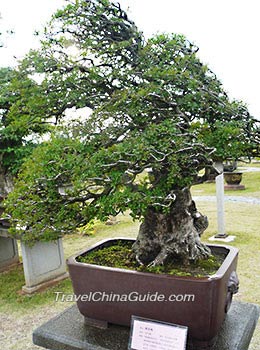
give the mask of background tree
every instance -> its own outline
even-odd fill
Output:
[[[76,1],[56,13],[47,31],[40,51],[31,52],[23,63],[24,70],[29,74],[44,73],[48,94],[53,95],[51,107],[59,118],[68,107],[90,107],[93,112],[84,122],[59,131],[53,138],[34,151],[31,159],[25,163],[14,191],[8,198],[7,207],[13,219],[13,232],[28,241],[53,239],[62,233],[70,231],[94,218],[103,219],[130,209],[132,217],[142,221],[137,239],[133,249],[140,264],[153,265],[164,264],[169,258],[177,257],[185,263],[208,257],[211,251],[199,240],[201,235],[208,225],[207,218],[198,212],[190,193],[190,186],[206,181],[214,159],[237,158],[259,154],[259,126],[242,103],[230,100],[213,72],[199,60],[196,54],[199,49],[180,35],[158,35],[146,41],[121,7],[106,0]],[[59,194],[58,188],[63,183],[72,185],[63,196]],[[16,230],[17,221],[24,229]]]
[[[4,143],[2,134],[5,127],[5,116],[8,106],[12,99],[12,94],[10,90],[8,95],[6,91],[7,86],[11,78],[12,72],[11,74],[11,69],[7,68],[0,68],[0,196],[5,195],[12,189],[12,176],[8,173],[5,164],[4,156],[3,147],[4,149],[3,143]],[[4,42],[6,38],[6,34],[13,34],[13,30],[5,31],[1,25],[0,30],[0,49],[4,47]],[[9,145],[8,142],[6,146],[6,152],[10,152]],[[0,25],[2,18],[0,12]],[[9,98],[10,102],[7,101],[7,98]]]
[[[31,153],[33,148],[40,142],[40,137],[51,130],[51,126],[50,115],[47,115],[45,106],[48,102],[45,96],[44,84],[40,85],[20,69],[2,68],[0,70],[0,193],[5,196],[12,190],[13,184],[13,180],[25,158]]]

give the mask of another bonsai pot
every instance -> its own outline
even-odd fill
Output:
[[[4,198],[0,195],[0,218],[1,216],[4,212],[4,208],[2,206],[1,202],[2,202]]]
[[[240,172],[224,172],[224,178],[227,184],[230,185],[239,185],[242,180],[242,174],[244,173]]]
[[[1,218],[0,216],[0,226],[3,226],[5,228],[9,228],[11,225],[9,219],[10,218]]]
[[[224,178],[227,184],[224,188],[226,189],[224,190],[240,190],[245,189],[245,186],[240,184],[242,180],[242,177],[243,173],[241,172],[224,172]]]
[[[0,218],[4,212],[4,207],[3,209],[0,205]]]
[[[232,301],[232,296],[238,289],[238,281],[236,273],[238,250],[234,247],[218,245],[208,245],[213,252],[224,253],[226,257],[223,263],[216,273],[209,277],[198,278],[192,277],[179,277],[171,275],[147,273],[117,268],[106,267],[78,262],[76,258],[93,250],[114,244],[117,239],[108,239],[97,244],[68,259],[67,262],[79,310],[88,321],[93,320],[100,324],[111,323],[129,326],[132,315],[183,325],[188,327],[189,334],[195,343],[208,344],[218,332]],[[136,300],[121,301],[116,300],[112,301],[108,300],[113,294],[138,296],[153,295],[156,300],[144,301]],[[158,299],[159,294],[164,296],[164,301]],[[174,295],[179,300],[171,301]],[[188,297],[184,301],[184,295]]]

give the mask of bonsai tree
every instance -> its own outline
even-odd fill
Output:
[[[30,52],[23,64],[28,74],[43,73],[50,94],[56,91],[57,101],[56,114],[65,112],[61,105],[78,108],[83,118],[55,131],[51,139],[36,148],[31,157],[24,165],[14,190],[9,196],[6,204],[13,221],[12,232],[28,242],[55,239],[61,234],[70,232],[96,218],[104,220],[109,216],[130,210],[132,217],[141,221],[140,229],[133,248],[137,261],[141,264],[153,266],[163,264],[171,257],[177,257],[185,263],[208,258],[210,249],[199,239],[208,224],[207,217],[199,213],[191,196],[190,187],[206,180],[215,161],[228,155],[235,158],[256,156],[259,152],[259,126],[241,102],[229,100],[220,82],[209,68],[201,63],[197,55],[198,48],[181,35],[167,34],[158,35],[146,40],[119,5],[105,0],[79,0],[56,13],[46,31],[41,50]],[[59,187],[63,184],[69,184],[70,188],[60,194]],[[87,106],[93,110],[89,117],[82,108]]]

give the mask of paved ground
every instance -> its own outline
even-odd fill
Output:
[[[26,315],[19,315],[15,313],[8,314],[0,313],[0,350],[39,350],[43,348],[37,346],[32,343],[32,334],[33,330],[61,312],[64,309],[70,305],[60,304],[56,303],[55,307],[51,306],[45,306],[41,309],[41,313],[39,313],[39,310],[30,312],[30,314],[26,313]]]
[[[239,167],[239,171],[246,172],[258,172],[260,171],[260,167]]]
[[[230,202],[238,202],[252,204],[256,204],[260,205],[260,200],[259,198],[249,197],[237,196],[233,196],[225,195],[224,197],[225,201]],[[216,202],[216,196],[212,195],[210,196],[193,196],[193,199],[196,201],[207,201]]]

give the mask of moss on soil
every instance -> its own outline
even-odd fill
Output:
[[[165,265],[152,267],[140,266],[137,262],[132,251],[132,241],[119,240],[111,246],[96,249],[78,257],[76,261],[80,262],[111,267],[120,268],[144,272],[159,273],[181,276],[206,277],[215,273],[221,265],[225,257],[223,255],[211,255],[208,259],[190,263],[189,265],[184,265],[180,262],[174,259],[170,261]]]

